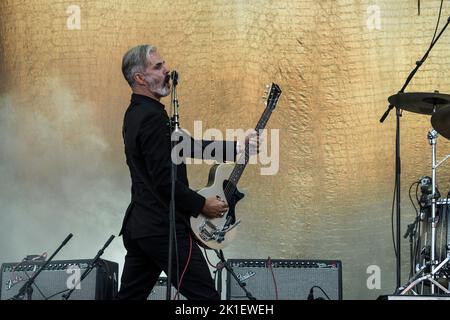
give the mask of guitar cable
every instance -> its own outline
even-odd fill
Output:
[[[221,264],[220,263],[220,261],[216,266],[212,264],[209,259],[206,249],[203,246],[203,248],[205,255],[207,261],[210,266],[216,269],[220,269],[219,268],[217,265]]]
[[[175,295],[174,296],[173,300],[179,300],[180,292],[180,290],[182,283],[184,275],[189,265],[191,259],[192,251],[192,238],[190,234],[189,235],[189,252],[186,264],[179,280],[178,285],[177,291]]]
[[[413,187],[416,186],[416,198],[417,200],[417,196],[418,188],[420,184],[420,180],[412,183],[409,189],[408,194],[410,200],[415,212],[415,221],[414,226],[412,230],[410,230],[415,241],[414,242],[412,248],[412,252],[410,252],[411,257],[410,258],[410,272],[409,277],[410,279],[413,275],[414,268],[415,264],[415,260],[417,252],[418,243],[420,235],[416,239],[415,235],[417,231],[418,227],[418,219],[420,219],[420,213],[416,206],[412,197],[411,192]],[[420,206],[420,201],[419,203],[419,208]]]
[[[276,300],[279,300],[278,294],[278,290],[276,281],[272,265],[272,262],[270,256],[268,256],[268,258],[266,262],[266,267],[269,267],[270,270],[272,275],[274,285]]]
[[[203,246],[204,254],[208,264],[213,268],[216,269],[213,271],[214,275],[214,282],[216,286],[217,289],[219,286],[217,275],[217,272],[222,272],[222,269],[225,267],[223,263],[220,261],[215,265],[212,264],[209,259],[207,251]]]

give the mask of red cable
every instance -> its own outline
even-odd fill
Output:
[[[184,275],[187,269],[191,258],[192,250],[192,239],[190,233],[189,235],[189,241],[190,239],[189,246],[189,251],[188,258],[186,264],[179,281],[177,291],[174,297],[174,300],[178,299],[177,298],[177,296],[179,301],[179,292],[182,282]]]
[[[274,284],[276,297],[276,300],[278,300],[278,291],[276,281],[273,270],[270,256],[269,255],[267,262],[271,271]]]

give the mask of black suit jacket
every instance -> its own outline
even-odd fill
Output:
[[[131,102],[124,116],[123,131],[126,159],[131,178],[131,202],[126,211],[120,234],[122,234],[125,227],[131,232],[131,238],[137,238],[152,236],[168,235],[169,227],[169,207],[171,192],[171,143],[169,118],[163,104],[149,97],[132,93]],[[185,163],[177,164],[177,178],[175,186],[176,221],[177,229],[189,229],[189,216],[198,216],[205,202],[205,198],[189,188]],[[194,147],[188,157],[201,156],[206,145],[216,151],[211,153],[214,159],[220,162],[228,160],[235,161],[236,153],[236,142],[210,141],[195,141],[188,136],[189,141],[193,143]]]

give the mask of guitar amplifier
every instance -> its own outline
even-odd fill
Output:
[[[166,300],[167,282],[167,278],[165,277],[160,277],[156,283],[147,299],[148,300]],[[171,300],[183,300],[187,300],[180,292],[176,299],[175,298],[175,296],[177,292],[176,288],[172,285],[171,288]]]
[[[91,260],[69,260],[51,261],[37,277],[32,287],[32,300],[62,300],[62,295],[75,287],[75,289],[69,298],[71,300],[107,300],[114,299],[117,292],[118,284],[118,264],[110,261],[99,259],[94,267],[81,283],[78,282],[82,274],[88,267]],[[7,300],[13,298],[27,281],[45,262],[24,261],[16,263],[4,263],[1,267],[0,281],[1,285],[0,292],[0,300]],[[23,300],[27,299],[26,293]]]
[[[270,259],[270,266],[267,259],[230,259],[227,261],[241,283],[245,283],[245,287],[257,300],[274,300],[278,297],[279,300],[318,300],[323,299],[342,300],[342,265],[341,261],[335,260],[280,260]],[[248,299],[241,287],[231,273],[227,270],[227,277],[226,300],[244,300]]]

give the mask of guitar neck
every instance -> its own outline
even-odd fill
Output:
[[[247,143],[245,146],[245,151],[239,159],[236,164],[231,174],[230,173],[229,181],[233,183],[235,187],[240,179],[249,161],[249,146]],[[265,128],[268,121],[271,115],[273,110],[267,106],[260,119],[255,129],[258,133]]]

